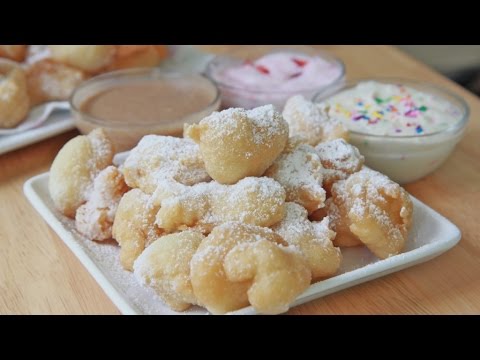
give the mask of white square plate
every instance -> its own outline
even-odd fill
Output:
[[[141,287],[135,280],[132,274],[122,269],[118,258],[120,249],[113,243],[106,244],[93,242],[83,237],[75,230],[73,220],[67,218],[55,210],[48,191],[48,172],[29,179],[25,184],[23,191],[34,207],[77,257],[123,314],[177,314],[162,303],[152,290]],[[414,208],[413,226],[404,253],[380,261],[364,247],[342,249],[343,261],[338,275],[310,286],[295,302],[292,306],[298,305],[344,289],[432,259],[456,245],[461,237],[460,230],[448,220],[418,200],[412,197]],[[204,308],[194,307],[181,314],[209,314]],[[232,314],[256,314],[252,307],[248,307],[231,313]]]

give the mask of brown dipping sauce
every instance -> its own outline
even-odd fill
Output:
[[[210,80],[198,74],[163,74],[154,69],[138,69],[101,75],[88,81],[79,87],[72,96],[72,109],[76,125],[83,134],[87,134],[95,128],[102,127],[113,142],[117,152],[133,148],[143,136],[150,134],[177,136],[182,136],[184,123],[190,123],[197,122],[219,109],[220,100],[217,88]]]
[[[200,112],[213,102],[216,94],[209,89],[192,83],[184,84],[179,79],[168,81],[160,81],[150,80],[120,83],[115,86],[102,91],[90,97],[80,106],[80,110],[98,119],[107,120],[111,122],[130,124],[154,124],[177,121],[194,113]]]

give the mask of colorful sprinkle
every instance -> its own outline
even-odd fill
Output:
[[[267,74],[266,75],[270,74],[270,73],[269,69],[262,65],[256,65],[255,67],[257,70],[258,71],[263,74]]]
[[[305,60],[300,59],[296,58],[292,58],[292,60],[294,63],[300,67],[304,67],[308,62]]]
[[[415,129],[418,134],[422,133],[423,131],[423,129],[421,125],[418,125]]]

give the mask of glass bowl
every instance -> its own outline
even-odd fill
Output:
[[[139,68],[111,72],[94,77],[83,83],[75,90],[70,99],[70,103],[76,125],[82,134],[86,134],[95,128],[100,127],[105,130],[114,143],[116,152],[128,150],[135,146],[142,137],[149,134],[154,134],[176,136],[182,136],[184,123],[193,123],[219,109],[220,103],[220,97],[218,88],[211,80],[201,74],[166,72],[156,69]],[[112,100],[112,96],[102,105],[90,105],[96,98],[108,93],[125,91],[125,86],[137,86],[144,87],[141,93],[130,89],[129,97],[124,94],[120,100]],[[201,95],[202,103],[197,105],[191,105],[195,101],[193,89],[198,90],[197,97]]]
[[[353,81],[347,84],[337,92],[323,91],[314,96],[313,102],[327,102],[335,95],[352,88],[365,81],[373,81],[385,84],[401,84],[419,91],[433,95],[444,101],[448,102],[452,107],[453,111],[447,115],[450,117],[450,125],[443,129],[435,132],[405,136],[379,135],[350,130],[350,143],[356,146],[365,157],[367,166],[385,174],[398,183],[403,184],[415,181],[433,172],[444,163],[463,136],[468,121],[470,110],[464,99],[441,87],[428,83],[405,79],[391,78],[370,78]]]
[[[301,94],[310,100],[317,92],[330,88],[339,88],[343,83],[345,76],[345,67],[342,61],[325,52],[310,47],[302,46],[293,47],[291,46],[263,46],[250,48],[249,47],[248,56],[242,53],[242,47],[238,48],[236,53],[231,53],[227,56],[222,55],[214,57],[208,64],[205,72],[207,76],[215,82],[220,89],[222,101],[222,108],[238,107],[242,108],[249,109],[268,104],[272,104],[281,112],[287,99],[294,95]],[[267,89],[268,88],[261,89],[254,83],[246,83],[242,84],[234,83],[234,79],[229,79],[224,77],[225,71],[234,68],[239,68],[246,64],[251,65],[254,61],[259,59],[266,55],[276,54],[274,53],[287,53],[292,55],[292,57],[298,56],[319,57],[326,61],[331,66],[335,68],[335,75],[325,80],[321,78],[312,84],[312,77],[308,76],[308,84],[304,87],[297,86],[293,89],[278,89],[278,86]],[[267,77],[271,74],[265,74]]]

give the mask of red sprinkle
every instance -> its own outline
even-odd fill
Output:
[[[296,58],[292,58],[292,61],[300,67],[304,67],[308,62],[307,60],[304,60]]]
[[[270,74],[270,73],[269,69],[262,65],[257,65],[255,66],[257,70],[258,71],[264,74]]]

